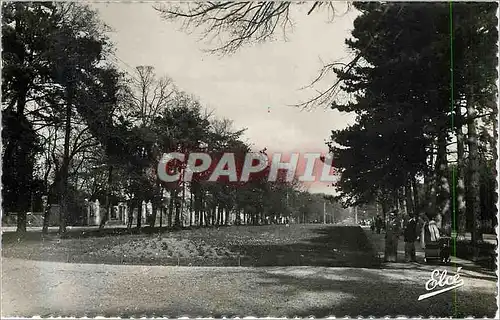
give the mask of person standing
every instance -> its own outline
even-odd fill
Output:
[[[416,262],[415,240],[416,241],[417,239],[417,222],[415,218],[416,217],[411,217],[406,224],[403,235],[404,235],[405,249],[405,258],[406,262]]]
[[[426,221],[421,231],[421,246],[424,250],[426,248],[428,244],[439,242],[440,238],[440,232],[434,219],[435,218],[430,218],[430,219],[427,217]]]
[[[390,213],[386,229],[385,240],[385,262],[397,262],[397,252],[398,246],[401,227],[401,221],[398,215],[397,209]]]
[[[419,230],[419,237],[420,245],[421,249],[425,249],[425,236],[427,232],[426,230],[427,230],[429,220],[426,214],[421,214],[419,217],[419,224],[418,222]]]
[[[433,220],[435,221],[436,225],[436,226],[441,232],[442,228],[442,216],[439,212],[438,215],[437,213]]]
[[[383,223],[381,218],[378,214],[375,221],[376,230],[377,234],[380,234],[382,226],[382,222]]]
[[[434,218],[431,218],[428,224],[429,234],[429,236],[428,241],[434,243],[439,242],[440,238],[440,231],[438,225],[435,220]]]

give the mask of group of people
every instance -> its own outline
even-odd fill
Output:
[[[376,217],[372,219],[370,227],[373,233],[374,232],[376,231],[377,235],[381,233],[381,230],[384,226],[384,224],[382,219],[379,214]]]
[[[434,216],[425,214],[419,215],[419,220],[413,218],[409,219],[415,221],[415,225],[408,223],[405,230],[408,230],[408,238],[405,233],[405,253],[409,253],[410,261],[415,261],[415,248],[414,241],[420,241],[420,247],[425,250],[426,248],[431,246],[439,248],[441,258],[447,260],[449,253],[449,243],[446,243],[445,239],[449,239],[450,234],[445,229],[442,224],[442,220],[441,215],[438,214]],[[413,235],[413,230],[417,231]],[[427,257],[427,251],[426,253],[426,259]],[[408,261],[408,254],[407,259]]]
[[[425,249],[427,244],[439,242],[439,241],[443,234],[443,230],[440,215],[433,216],[426,214],[422,214],[418,216],[408,216],[404,219],[399,218],[397,210],[394,210],[388,214],[387,228],[383,227],[384,223],[378,214],[372,221],[371,228],[373,232],[379,233],[382,228],[386,229],[386,241],[388,241],[388,247],[394,246],[393,251],[397,251],[397,246],[400,235],[402,234],[405,244],[405,260],[408,262],[416,262],[416,255],[415,242],[420,241],[420,245],[422,249]],[[394,261],[397,259],[394,256]]]

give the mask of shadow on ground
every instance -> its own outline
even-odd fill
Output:
[[[243,256],[241,266],[318,266],[343,267],[356,267],[375,268],[380,267],[380,262],[376,254],[374,249],[361,228],[356,226],[324,226],[313,230],[318,236],[287,244],[274,245],[266,244],[258,245],[258,244],[231,246],[230,250],[240,252]]]
[[[137,307],[132,310],[107,309],[103,312],[90,311],[87,316],[101,315],[106,316],[137,317],[146,316],[150,317],[157,316],[176,317],[185,316],[194,317],[198,316],[219,318],[251,316],[260,317],[300,317],[304,318],[312,316],[319,318],[331,316],[368,317],[400,316],[413,317],[447,317],[462,318],[472,316],[476,318],[486,317],[493,318],[497,309],[496,302],[495,281],[482,281],[480,285],[475,284],[474,288],[467,286],[474,279],[467,279],[464,287],[456,291],[451,291],[417,302],[419,295],[426,293],[425,288],[426,273],[414,271],[410,274],[394,275],[372,269],[323,269],[321,274],[299,272],[302,268],[295,271],[284,267],[282,272],[259,272],[255,283],[262,292],[274,293],[267,301],[252,299],[252,293],[245,292],[248,288],[240,288],[239,297],[226,301],[227,297],[219,297],[223,299],[216,305],[206,300],[198,300],[189,305],[183,303],[171,305],[167,307],[157,306],[146,308]],[[244,295],[248,299],[241,300]]]
[[[359,280],[333,280],[322,278],[305,279],[288,275],[267,275],[279,283],[298,293],[304,291],[320,293],[331,292],[337,292],[348,296],[329,306],[321,306],[298,310],[288,316],[308,317],[312,315],[316,317],[339,316],[372,316],[381,317],[389,315],[393,316],[402,315],[410,317],[429,317],[433,316],[442,317],[465,317],[469,316],[480,317],[494,317],[497,309],[495,292],[467,291],[448,292],[422,301],[417,301],[419,295],[425,293],[425,283],[418,284],[400,279],[391,281],[381,273],[377,274],[364,270],[350,271],[355,273]],[[263,281],[262,286],[273,285]],[[405,276],[411,279],[410,274]]]

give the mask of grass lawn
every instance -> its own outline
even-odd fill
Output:
[[[283,225],[251,226],[239,226],[186,229],[178,231],[164,231],[145,229],[140,233],[130,233],[124,229],[108,229],[100,233],[96,231],[87,232],[83,231],[71,232],[67,239],[59,239],[55,234],[42,238],[40,234],[33,233],[24,241],[17,241],[15,234],[6,234],[2,236],[2,256],[27,259],[70,262],[120,264],[172,265],[195,266],[294,266],[305,265],[314,266],[379,267],[379,262],[366,236],[359,226],[300,225],[296,224],[288,227]]]

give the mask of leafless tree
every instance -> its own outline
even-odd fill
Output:
[[[150,66],[138,66],[135,73],[132,77],[130,86],[127,90],[124,95],[125,112],[141,125],[146,126],[150,125],[155,116],[165,109],[172,100],[177,90],[174,85],[172,79],[166,76],[158,78],[154,71],[154,68]]]
[[[236,130],[234,127],[234,124],[232,120],[225,118],[212,118],[210,122],[211,122],[211,128],[213,133],[217,138],[217,143],[222,144],[217,147],[227,147],[230,142],[240,139],[246,130],[247,129],[240,129]]]
[[[242,47],[255,42],[271,41],[280,28],[285,39],[289,27],[293,26],[293,20],[291,16],[291,5],[299,6],[306,5],[310,6],[307,15],[327,8],[332,20],[337,16],[338,9],[334,2],[323,2],[319,1],[311,2],[277,2],[257,1],[243,2],[237,1],[209,2],[165,4],[153,6],[166,21],[182,20],[182,30],[189,32],[202,28],[202,39],[212,39],[217,36],[228,38],[220,41],[221,45],[208,51],[212,53],[225,54],[232,54]],[[337,100],[347,98],[339,95],[345,94],[341,89],[341,80],[336,80],[325,89],[315,90],[317,94],[311,99],[293,105],[306,110],[319,106],[329,106]],[[323,66],[318,75],[306,88],[313,88],[328,75],[337,69],[344,73],[351,73],[356,65],[362,62],[362,57],[364,50],[353,54],[348,63],[338,62],[327,63]],[[352,7],[352,3],[347,3],[347,13]],[[388,8],[382,14],[387,14]]]

